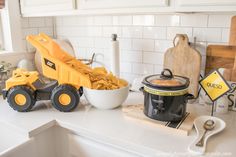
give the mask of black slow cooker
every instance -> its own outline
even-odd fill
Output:
[[[187,77],[179,76],[171,74],[173,73],[168,69],[164,69],[161,74],[155,75],[151,75],[144,78],[143,82],[144,86],[142,90],[144,94],[144,114],[150,118],[157,120],[164,121],[175,121],[175,122],[179,121],[185,116],[186,112],[186,105],[189,99],[194,99],[193,95],[188,93],[188,89],[190,81]]]

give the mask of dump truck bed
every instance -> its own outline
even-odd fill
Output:
[[[88,75],[79,72],[78,69],[81,68],[86,69],[84,70],[89,70],[89,67],[88,67],[82,63],[72,56],[71,56],[59,47],[59,45],[51,39],[51,38],[44,34],[38,34],[40,35],[33,36],[31,35],[27,37],[27,41],[29,41],[34,47],[38,49],[41,55],[41,61],[42,65],[43,73],[44,76],[58,81],[59,84],[69,84],[73,86],[78,89],[82,86],[89,88],[91,88],[91,83]]]

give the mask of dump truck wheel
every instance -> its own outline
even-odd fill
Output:
[[[77,92],[76,88],[72,87],[74,86],[66,85],[60,85],[56,87],[55,87],[52,92],[51,98],[52,104],[57,110],[64,112],[69,112],[75,109],[79,103],[80,99],[79,94]]]
[[[14,86],[16,87],[11,88],[8,93],[7,96],[7,100],[10,106],[15,110],[21,112],[27,112],[31,110],[35,103],[35,100],[34,91],[30,88],[26,86]]]

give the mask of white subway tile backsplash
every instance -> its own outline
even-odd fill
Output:
[[[190,39],[192,36],[192,28],[190,27],[168,27],[167,30],[167,39],[172,40],[173,40],[177,33],[178,34],[187,34]]]
[[[125,73],[131,73],[132,71],[132,64],[128,62],[121,62],[120,65],[120,70]]]
[[[78,47],[74,47],[75,51],[75,54],[76,58],[80,59],[87,58],[87,48]]]
[[[188,27],[207,27],[208,17],[208,15],[196,14],[184,14],[186,15],[181,15],[181,26]]]
[[[45,19],[44,18],[36,17],[32,17],[34,18],[29,18],[29,27],[44,27],[45,25]]]
[[[67,32],[65,32],[66,29],[64,27],[60,26],[59,28],[59,25],[56,29],[56,31],[58,38],[59,38],[63,37],[64,39],[64,35],[65,36]],[[69,35],[68,38],[70,37]]]
[[[122,37],[127,38],[142,38],[143,31],[143,27],[137,27],[139,26],[135,27],[123,27],[122,30]]]
[[[117,34],[118,37],[121,37],[121,31],[122,33],[121,28],[121,27],[110,26],[107,26],[103,27],[103,36],[106,37],[110,37],[110,39],[112,34]]]
[[[231,19],[232,15],[209,15],[208,26],[209,27],[230,27]]]
[[[93,25],[94,25],[94,17],[92,16],[83,16],[82,18],[82,16],[78,18],[78,21],[80,21],[81,25],[90,25],[88,26]]]
[[[178,15],[156,15],[155,20],[155,25],[158,26],[179,26],[180,24],[180,16]]]
[[[167,49],[168,49],[172,47],[173,47],[173,42],[169,40],[155,40],[155,50],[156,52],[160,52],[163,53],[167,51]]]
[[[153,26],[155,23],[155,16],[153,15],[136,15],[134,16],[133,17],[133,25],[150,26]]]
[[[88,36],[88,28],[86,27],[78,27],[75,26],[71,27],[57,27],[57,35],[60,36],[76,37],[84,37]]]
[[[145,75],[149,74],[153,74],[154,72],[154,65],[150,64],[133,63],[132,66],[132,72],[135,74]]]
[[[149,52],[144,52],[143,55],[143,63],[152,64],[159,65],[163,65],[164,55],[163,53]]]
[[[124,73],[122,72],[120,76],[120,77],[125,79],[131,84],[135,78],[143,77],[142,76],[142,75],[130,73]]]
[[[29,26],[29,22],[28,18],[21,18],[21,27],[24,28],[28,28]]]
[[[87,48],[95,46],[94,45],[94,39],[92,38],[84,37],[81,37],[77,38],[78,47],[84,47],[82,48],[86,47]]]
[[[132,39],[123,38],[119,39],[118,37],[120,48],[122,50],[132,50]]]
[[[155,45],[155,41],[151,39],[143,39],[142,42],[142,48],[143,46],[142,50],[145,51],[154,51]]]
[[[63,17],[56,17],[55,24],[57,27],[62,26],[63,26]]]
[[[142,63],[142,51],[121,51],[120,54],[120,60],[123,62],[131,62]]]
[[[143,50],[143,45],[142,41],[144,40],[141,39],[133,39],[132,42],[132,49],[135,50]]]
[[[197,41],[205,41],[214,42],[221,41],[221,37],[222,31],[220,28],[194,28],[193,32],[193,36],[196,36],[197,37]]]
[[[112,17],[113,16],[94,16],[94,25],[106,25],[104,26],[108,25],[112,25],[113,22]]]
[[[53,28],[53,18],[51,17],[22,17],[21,20],[22,37],[23,45],[23,49],[29,52],[35,51],[35,49],[30,43],[26,41],[26,36],[31,35],[35,35],[41,32],[45,33],[52,37],[53,37],[54,33]]]
[[[229,38],[230,30],[229,28],[223,28],[222,31],[222,42],[229,42]]]
[[[77,24],[77,16],[71,16],[67,17],[63,17],[63,21],[62,19],[63,22],[63,25],[66,26],[76,26]]]
[[[161,65],[154,65],[154,73],[157,74],[161,74],[161,73],[163,70],[163,66]]]
[[[116,33],[120,44],[121,76],[131,82],[135,78],[147,74],[160,73],[163,68],[163,62],[164,54],[169,48],[173,47],[173,40],[176,34],[187,34],[191,42],[195,36],[197,40],[196,47],[203,57],[202,64],[202,70],[205,65],[206,48],[208,44],[228,44],[229,30],[231,14],[196,13],[192,14],[169,13],[167,14],[133,15],[130,14],[126,15],[87,16],[61,17],[56,17],[56,30],[58,38],[66,38],[73,39],[74,46],[77,52],[77,57],[87,58],[91,58],[92,53],[96,53],[96,60],[105,65],[109,69],[110,64],[111,46],[111,34]],[[22,21],[22,27],[25,27],[24,32],[25,35],[29,33],[36,33],[41,30],[44,30],[50,34],[51,30],[47,27],[51,27],[51,22],[52,17],[34,20],[30,19]],[[36,27],[35,26],[41,20],[40,24]]]
[[[71,16],[67,17],[68,16],[64,17],[61,18],[63,18],[62,21],[62,25],[67,26],[84,26],[93,25],[93,18],[84,16]]]
[[[42,27],[44,28],[39,28],[38,31],[40,33],[44,33],[52,37],[53,37],[53,28],[51,27]]]
[[[139,50],[150,51],[154,51],[155,44],[154,40],[150,39],[133,39],[133,44],[132,42],[133,50]]]
[[[86,34],[90,37],[101,37],[103,33],[102,28],[103,27],[97,26],[87,26],[89,27],[85,27],[87,28],[87,33],[89,34]]]
[[[89,27],[78,27],[75,26],[71,27],[66,27],[70,30],[70,34],[69,32],[70,36],[81,37],[86,37],[90,35],[88,32],[90,31],[88,31]]]
[[[166,39],[166,32],[167,34],[166,29],[165,27],[144,27],[143,32],[143,38],[154,39]]]
[[[35,35],[39,33],[38,30],[38,28],[26,28],[22,29],[22,39],[24,39],[25,40],[27,35]]]
[[[94,47],[97,48],[111,48],[111,39],[109,38],[100,37],[96,37],[95,39],[94,37]]]
[[[132,16],[113,16],[113,25],[124,26],[128,25],[132,25]]]
[[[53,25],[53,17],[45,17],[45,26],[47,27],[51,27],[52,29]]]

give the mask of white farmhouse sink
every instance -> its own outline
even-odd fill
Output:
[[[29,140],[26,134],[24,134],[24,131],[18,128],[17,128],[10,124],[5,122],[1,122],[0,120],[0,156],[9,150],[24,143]]]
[[[2,125],[0,126],[3,131],[4,129],[4,134],[0,133],[0,150],[4,152],[0,154],[0,157],[24,157],[28,156],[33,157],[112,157],[137,157],[138,155],[116,147],[100,142],[98,142],[93,139],[80,136],[75,132],[68,129],[62,127],[58,125],[56,121],[52,121],[43,126],[36,129],[29,133],[30,138],[26,139],[22,137],[22,135],[17,134],[16,131]],[[9,151],[3,151],[7,149]]]

